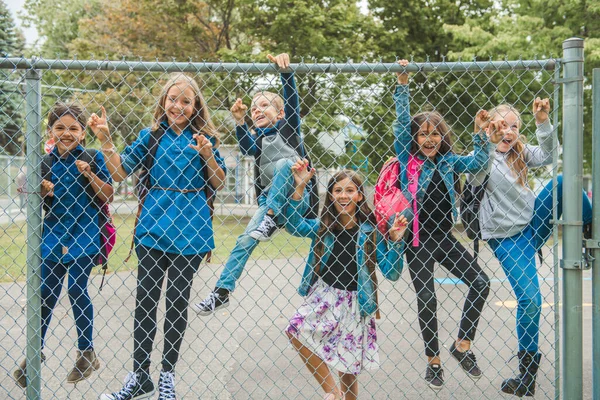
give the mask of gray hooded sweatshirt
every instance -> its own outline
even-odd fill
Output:
[[[490,174],[486,192],[482,200],[479,217],[480,221],[482,239],[502,238],[514,236],[523,230],[532,219],[536,196],[529,187],[520,185],[507,164],[506,154],[496,151],[496,145],[491,146],[490,162],[487,169],[477,174],[467,176],[467,180],[472,184],[477,186],[482,184],[486,175]],[[536,135],[539,145],[535,146],[526,144],[524,151],[525,161],[528,168],[534,168],[544,166],[552,163],[553,139],[552,141],[553,126],[547,121],[537,126]]]

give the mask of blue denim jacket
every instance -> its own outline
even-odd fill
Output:
[[[438,154],[434,161],[419,154],[416,156],[424,161],[419,179],[417,195],[417,203],[421,204],[436,169],[438,170],[449,193],[454,220],[458,217],[456,201],[456,193],[454,189],[455,173],[476,173],[487,168],[489,160],[490,143],[485,135],[474,135],[474,152],[469,155],[463,156],[452,153]],[[411,121],[409,101],[409,90],[408,85],[398,85],[394,94],[397,118],[393,126],[395,138],[394,147],[400,163],[400,187],[407,199],[412,200],[412,196],[408,189],[407,167],[410,153],[410,149],[413,138],[411,132]]]
[[[298,292],[302,296],[306,296],[317,277],[315,273],[315,260],[314,249],[320,224],[320,219],[304,219],[299,211],[301,201],[290,199],[290,203],[286,210],[286,227],[289,233],[298,237],[307,237],[312,239],[310,252]],[[359,308],[362,318],[374,313],[377,309],[374,284],[370,277],[369,270],[366,261],[365,242],[376,228],[368,222],[360,225],[360,229],[357,244],[356,252],[358,271],[358,296]],[[388,241],[377,231],[376,257],[379,268],[385,278],[394,281],[399,280],[403,267],[403,260],[402,256],[405,246],[404,241],[396,242]],[[321,262],[325,265],[334,247],[334,236],[331,232],[323,236],[324,252]]]

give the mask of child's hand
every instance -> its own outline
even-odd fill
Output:
[[[88,120],[88,125],[91,129],[94,134],[102,144],[110,142],[111,140],[110,132],[108,126],[107,121],[106,110],[102,105],[101,108],[102,114],[100,118],[97,114],[93,113]]]
[[[489,139],[492,143],[497,144],[503,139],[504,135],[504,131],[506,130],[507,126],[506,122],[503,120],[496,120],[498,121],[493,121],[488,124],[487,132]]]
[[[194,134],[192,138],[196,140],[197,145],[190,144],[189,146],[197,151],[201,156],[205,160],[207,160],[214,155],[212,150],[213,146],[211,142],[205,135],[201,134]]]
[[[548,98],[542,99],[538,97],[534,100],[533,107],[533,113],[535,117],[537,126],[544,123],[548,120],[550,108],[550,103]]]
[[[291,166],[291,170],[293,175],[296,186],[306,185],[312,178],[316,172],[315,168],[310,168],[308,160],[304,159],[302,160],[298,160],[295,164]]]
[[[480,110],[477,114],[475,118],[474,129],[475,134],[478,134],[479,132],[486,131],[490,123],[490,118],[489,113],[485,110]]]
[[[54,188],[54,184],[48,180],[43,179],[41,183],[41,196],[44,197],[48,196],[49,197],[53,197],[54,195],[54,191],[53,193]]]
[[[400,214],[401,213],[396,213],[395,219],[393,224],[389,231],[389,236],[391,240],[397,242],[402,240],[406,231],[408,225],[408,221],[405,216]]]
[[[75,164],[79,172],[83,174],[86,178],[91,179],[92,177],[92,173],[90,165],[88,163],[81,160],[76,160]]]
[[[398,84],[404,85],[408,84],[409,73],[405,72],[397,72],[398,82]],[[406,67],[409,63],[407,60],[403,59],[396,62],[403,67]]]
[[[244,118],[248,109],[249,108],[245,105],[244,105],[241,98],[237,98],[230,110],[235,121],[237,125],[243,125],[245,122]]]
[[[285,69],[289,67],[290,63],[289,55],[287,53],[283,53],[276,56],[274,56],[270,54],[267,55],[268,60],[272,62],[277,64],[277,66],[281,69]]]

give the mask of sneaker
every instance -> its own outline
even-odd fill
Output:
[[[441,390],[444,384],[443,371],[440,364],[428,364],[425,375],[425,379],[428,383],[429,387],[435,390]]]
[[[203,316],[207,316],[213,313],[222,308],[227,308],[229,305],[229,295],[227,291],[223,290],[216,289],[212,292],[211,292],[207,298],[201,302],[194,305],[193,307],[197,314]]]
[[[161,371],[159,381],[158,387],[159,393],[159,400],[176,400],[175,389],[174,373],[171,372]]]
[[[277,226],[273,216],[266,214],[262,221],[257,228],[253,231],[248,234],[256,240],[261,241],[267,241],[271,239],[273,235],[277,230]]]
[[[125,379],[124,386],[120,391],[110,394],[103,394],[100,396],[100,400],[137,400],[146,399],[151,397],[155,394],[154,386],[147,372],[137,372],[139,373],[130,372]]]
[[[457,349],[454,341],[449,350],[451,355],[458,361],[461,367],[470,378],[474,380],[478,380],[482,376],[482,372],[477,364],[476,357],[471,350],[467,350],[466,352],[462,352]]]

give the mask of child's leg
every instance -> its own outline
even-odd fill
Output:
[[[469,286],[469,291],[464,303],[458,336],[459,342],[458,346],[462,347],[466,352],[470,347],[470,342],[474,340],[476,331],[483,307],[490,291],[490,283],[488,277],[471,255],[452,235],[447,235],[440,243],[441,252],[444,256],[439,263],[443,266],[451,273]]]
[[[301,342],[288,333],[291,342],[298,352],[309,371],[314,377],[325,393],[332,393],[339,397],[340,395],[337,384],[326,363],[302,344]]]
[[[41,328],[42,348],[43,348],[48,327],[51,320],[53,310],[56,305],[58,299],[62,288],[64,278],[67,272],[67,268],[63,263],[46,260],[42,260],[41,271]]]
[[[165,256],[164,252],[156,250],[140,245],[136,245],[136,251],[138,258],[138,273],[137,282],[136,305],[134,315],[134,355],[133,372],[148,371],[150,366],[150,354],[152,350],[153,342],[157,328],[157,307],[161,292],[162,285],[169,260]]]
[[[433,241],[425,241],[417,248],[410,247],[407,251],[407,260],[412,281],[417,297],[418,314],[419,322],[425,347],[425,353],[431,362],[439,362],[438,323],[436,315],[437,313],[437,303],[434,285],[434,260],[433,255],[434,249],[430,248]]]
[[[488,242],[492,248],[502,267],[513,289],[518,303],[516,328],[520,351],[538,352],[539,324],[542,300],[536,266],[535,257],[536,250],[532,242],[532,231],[526,231],[516,236],[502,239],[493,239]]]
[[[264,199],[262,196],[259,200],[259,207],[243,233],[237,239],[236,244],[227,261],[218,281],[215,286],[219,288],[225,289],[231,292],[235,289],[236,283],[244,269],[247,262],[259,242],[248,235],[256,229],[266,214],[268,208],[264,204]]]
[[[347,374],[339,372],[340,378],[342,395],[344,400],[354,400],[358,399],[358,376],[353,374]]]
[[[550,222],[553,217],[553,181],[550,181],[541,191],[536,198],[533,217],[531,221],[531,225],[534,229],[535,237],[536,250],[539,250],[548,240],[552,232],[552,226]],[[591,202],[584,190],[582,201],[582,217],[584,225],[592,222],[592,207]],[[562,214],[563,188],[563,175],[557,177],[557,217],[560,218]]]
[[[169,372],[173,372],[179,355],[179,350],[187,327],[189,298],[194,275],[203,259],[203,255],[184,256],[182,255],[168,255],[172,262],[167,271],[166,306],[166,311],[164,325],[164,344],[162,366],[163,371]]]
[[[93,349],[93,305],[88,293],[88,287],[89,277],[94,265],[94,258],[86,256],[73,261],[68,268],[69,273],[68,286],[68,295],[73,311],[78,337],[78,349],[82,351]]]
[[[271,187],[269,188],[265,204],[267,208],[267,214],[277,218],[283,215],[284,208],[287,203],[291,193],[294,189],[294,179],[292,174],[291,167],[294,163],[292,160],[286,159],[282,159],[278,161],[277,160],[274,171],[274,176]]]

